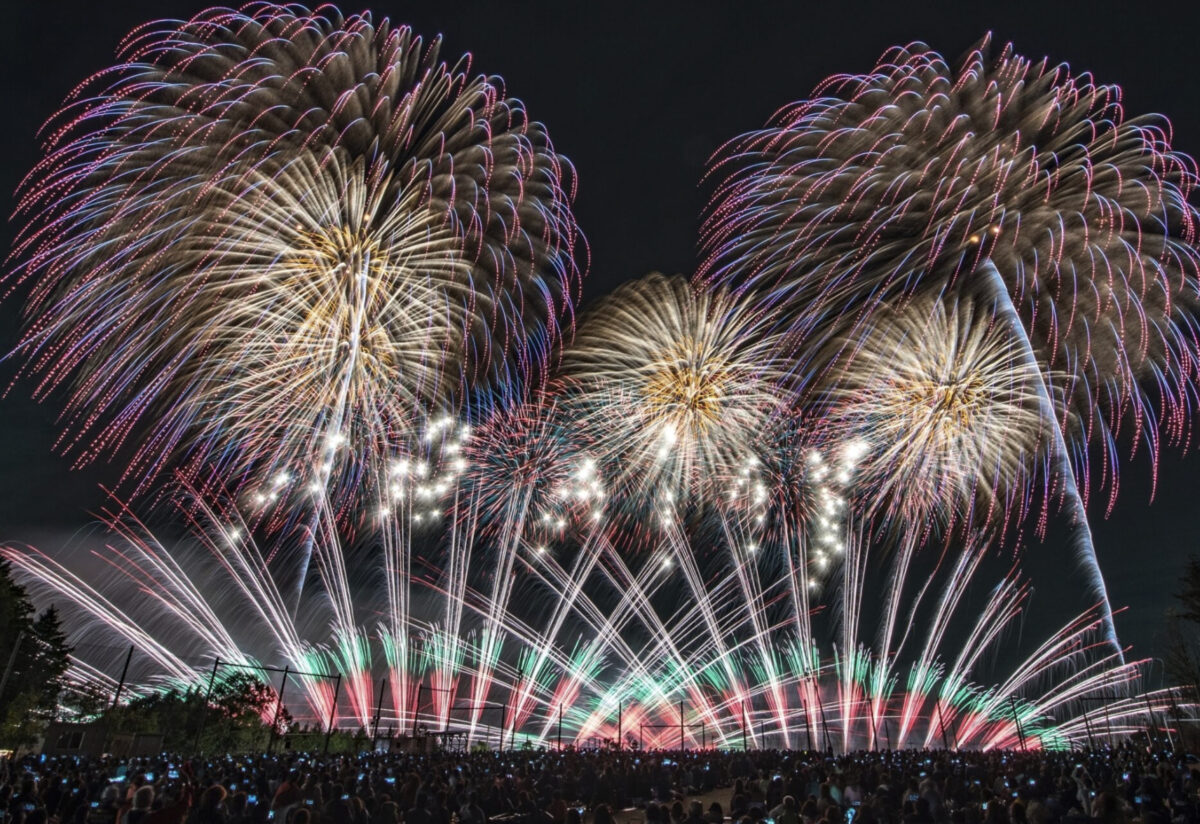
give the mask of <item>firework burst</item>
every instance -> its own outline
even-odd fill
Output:
[[[841,371],[843,350],[812,343],[868,336],[880,313],[913,295],[939,295],[953,289],[991,303],[1036,370],[1044,419],[1054,421],[1049,473],[1073,523],[1073,545],[1094,592],[1108,603],[1083,504],[1089,486],[1088,445],[1098,444],[1112,503],[1117,493],[1115,443],[1124,423],[1135,442],[1146,440],[1155,456],[1162,433],[1179,442],[1186,436],[1197,389],[1197,211],[1187,200],[1197,181],[1195,161],[1172,150],[1165,123],[1151,118],[1125,120],[1119,90],[1047,62],[1033,63],[1006,47],[993,57],[989,37],[955,71],[936,53],[919,44],[889,51],[870,75],[832,77],[811,98],[783,110],[766,129],[736,140],[719,153],[714,173],[724,176],[705,222],[701,279],[754,290],[791,320],[791,352],[809,346],[792,368],[817,384]]]
[[[1069,428],[1069,437],[1109,448],[1123,420],[1152,443],[1160,431],[1182,438],[1194,404],[1196,367],[1197,211],[1187,200],[1197,181],[1195,161],[1171,148],[1168,124],[1155,118],[1125,119],[1118,87],[1096,84],[1089,74],[1073,75],[1067,67],[1028,61],[1007,46],[992,55],[989,37],[954,71],[940,55],[919,44],[890,50],[867,76],[834,76],[819,86],[812,98],[783,109],[766,129],[737,139],[719,152],[713,174],[724,175],[703,228],[703,279],[755,288],[791,309],[795,332],[844,337],[875,322],[875,312],[905,295],[959,282],[962,289],[1012,301],[1030,338],[1059,423]],[[1107,455],[1106,470],[1115,472],[1115,455]],[[992,263],[1000,282],[982,269]]]
[[[672,507],[692,495],[698,504],[712,481],[731,477],[754,453],[753,440],[766,430],[773,413],[781,411],[785,396],[774,378],[773,341],[750,306],[726,295],[695,290],[684,278],[654,274],[624,285],[598,304],[583,322],[573,345],[564,353],[563,366],[578,424],[592,435],[603,466],[614,468],[605,475],[629,489],[628,500],[658,500]]]
[[[595,520],[602,516],[606,494],[594,457],[589,457],[585,433],[572,426],[570,417],[561,408],[558,398],[539,393],[535,398],[498,409],[480,424],[463,456],[471,468],[466,478],[474,512],[463,512],[466,519],[484,522],[492,532],[512,526],[514,511],[521,513],[528,539],[561,535],[580,515]]]
[[[923,531],[932,519],[964,521],[972,526],[1020,507],[1049,423],[1042,418],[1036,383],[1019,343],[987,312],[966,301],[920,300],[896,312],[879,311],[874,325],[855,348],[838,380],[831,426],[842,440],[858,438],[869,444],[862,482],[873,491],[864,496],[878,511],[867,516],[900,521],[906,530]],[[982,499],[981,518],[971,517],[977,499]]]
[[[365,14],[344,18],[334,10],[257,4],[238,11],[211,9],[186,22],[164,22],[137,30],[122,46],[118,64],[83,85],[46,129],[45,156],[24,182],[17,214],[26,219],[14,251],[14,281],[30,281],[29,328],[19,347],[41,395],[71,383],[63,444],[85,461],[134,447],[129,476],[144,484],[174,455],[212,464],[227,480],[309,470],[325,462],[330,439],[346,445],[328,482],[334,499],[377,479],[399,443],[430,415],[457,411],[475,391],[538,374],[560,340],[578,284],[579,234],[570,211],[574,171],[496,78],[472,76],[468,58],[449,65],[439,57],[440,44]]]

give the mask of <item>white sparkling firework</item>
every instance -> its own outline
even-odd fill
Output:
[[[581,275],[575,259],[579,235],[571,210],[574,171],[496,77],[472,76],[468,57],[450,64],[410,30],[364,14],[343,17],[335,8],[260,3],[239,10],[213,8],[188,21],[167,21],[141,28],[124,43],[119,64],[84,84],[46,131],[46,155],[25,181],[18,212],[26,220],[15,246],[15,279],[31,281],[27,331],[18,348],[42,395],[69,386],[63,446],[85,461],[132,449],[127,476],[142,488],[180,457],[235,487],[329,463],[321,483],[336,506],[372,490],[388,460],[432,417],[461,411],[473,395],[541,374],[562,338]]]
[[[870,485],[874,511],[920,529],[930,514],[948,520],[967,516],[980,498],[984,501],[983,516],[1004,515],[1013,497],[1020,505],[1028,479],[1034,469],[1047,425],[1042,419],[1035,381],[1018,343],[994,317],[969,301],[919,300],[899,311],[879,314],[877,323],[862,336],[839,379],[832,429],[868,444],[864,482]]]
[[[569,383],[570,405],[581,427],[589,433],[611,480],[628,488],[629,497],[651,501],[665,518],[708,492],[707,485],[731,477],[754,453],[754,446],[784,402],[773,355],[773,340],[749,305],[719,293],[697,291],[682,278],[654,274],[624,285],[596,305],[581,324],[574,345],[564,353],[563,369]]]

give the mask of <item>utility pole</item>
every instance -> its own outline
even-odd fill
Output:
[[[804,722],[806,737],[809,751],[813,751],[812,725],[808,716],[806,703],[801,697],[800,701],[801,705],[801,711]]]
[[[619,751],[623,749],[623,701],[618,701],[618,708],[617,739],[617,748]]]
[[[419,709],[420,711],[421,696],[424,689],[423,683],[419,683],[417,688],[416,699],[414,707],[412,728],[411,735],[415,739],[417,731]]]
[[[506,697],[506,701],[502,708],[502,714],[499,735],[498,752],[504,753],[504,744],[505,734],[509,719],[510,707],[512,700],[512,691],[510,690]]]
[[[557,742],[558,750],[562,751],[562,739],[563,717],[563,706],[560,702],[559,708],[558,719]]]
[[[340,693],[340,685],[342,677],[339,672],[336,678],[335,687],[335,691],[330,711],[329,723],[324,743],[324,754],[328,754],[330,739],[333,731],[337,709],[337,703]]]
[[[1088,746],[1089,750],[1094,750],[1095,747],[1092,730],[1089,719],[1089,712],[1085,711],[1083,715],[1083,719],[1085,724],[1085,729],[1088,740]]]
[[[128,671],[135,645],[131,645],[128,652],[119,681],[115,690],[112,706],[112,709],[116,709],[122,691],[125,684]]]
[[[1109,713],[1109,704],[1106,699],[1102,704],[1105,716],[1106,727],[1108,736],[1108,744],[1110,751],[1113,747],[1113,737],[1111,721]],[[1109,697],[1106,693],[1105,698]]]
[[[1147,696],[1144,700],[1148,713],[1147,737],[1152,746],[1156,748],[1160,746],[1159,737],[1156,730],[1155,732],[1156,721],[1152,706]]]
[[[825,749],[832,753],[833,748],[831,742],[826,714],[825,715],[823,699],[822,701],[818,695],[818,708],[821,716],[823,732],[823,738]]]
[[[285,665],[282,675],[280,688],[277,694],[277,707],[271,727],[267,750],[269,756],[272,752],[280,717],[283,709],[283,697],[289,671],[289,667]]]
[[[743,727],[743,752],[748,751],[747,726],[748,725],[745,704],[743,701],[742,705]]]
[[[379,690],[379,696],[377,704],[377,709],[374,718],[372,728],[372,751],[376,749],[378,734],[378,727],[380,722],[384,695],[388,682],[386,677],[381,679]]]
[[[680,735],[680,751],[682,752],[686,750],[685,743],[684,707],[684,700],[681,698],[679,705]]]
[[[214,687],[216,674],[221,663],[221,659],[215,658],[213,667],[202,708],[202,713],[197,729],[196,736],[193,748],[198,754],[201,752],[200,748],[201,736],[204,729],[207,716],[208,704]]]
[[[872,734],[872,747],[878,749],[880,741],[880,733],[879,728],[883,721],[886,710],[886,701],[884,707],[881,708],[879,716],[876,723],[873,725]]]
[[[1023,752],[1026,752],[1026,742],[1019,716],[1016,709],[1015,696],[1010,695],[1010,705],[1020,744]]]

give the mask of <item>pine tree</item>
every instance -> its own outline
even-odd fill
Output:
[[[20,671],[23,663],[22,656],[27,654],[33,608],[24,589],[12,579],[10,564],[0,560],[0,667],[4,668],[2,677],[6,675],[3,688],[0,692],[0,721],[4,718],[9,705],[20,691],[19,678],[15,677]]]
[[[66,686],[64,677],[70,664],[69,656],[72,650],[62,629],[60,615],[52,604],[38,616],[32,627],[33,640],[30,670],[35,680],[28,684],[28,690],[39,692],[39,707],[51,712],[56,710],[59,695]]]
[[[69,662],[70,648],[57,611],[51,606],[34,619],[34,608],[23,587],[13,581],[9,564],[0,562],[0,665],[4,666],[5,678],[3,688],[0,692],[0,742],[9,745],[29,745],[35,740],[43,724],[54,717]]]
[[[1200,645],[1197,638],[1200,625],[1200,558],[1193,556],[1188,559],[1180,590],[1173,594],[1179,607],[1168,610],[1168,644],[1165,663],[1168,674],[1175,684],[1190,691],[1195,695],[1200,695]]]
[[[1200,626],[1200,559],[1193,555],[1188,561],[1182,581],[1182,589],[1173,595],[1179,602],[1180,608],[1178,612],[1179,617]]]

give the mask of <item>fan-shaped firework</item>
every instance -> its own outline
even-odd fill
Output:
[[[684,278],[653,274],[620,287],[589,312],[573,345],[564,353],[563,370],[571,387],[571,401],[581,427],[592,434],[602,461],[619,467],[610,477],[635,486],[628,498],[637,501],[645,492],[670,497],[702,491],[704,484],[729,475],[754,453],[752,442],[781,407],[783,396],[774,379],[773,342],[748,304],[719,293],[696,291]]]
[[[1021,346],[990,314],[965,301],[920,300],[897,312],[882,310],[838,377],[832,427],[869,444],[862,482],[873,486],[873,505],[902,520],[906,529],[921,531],[934,515],[948,521],[962,517],[970,527],[1010,510],[1011,500],[1022,501],[1034,460],[1050,422],[1043,420],[1036,387],[1037,375],[1031,371]],[[972,518],[969,514],[977,498],[983,498],[983,518]]]
[[[1031,63],[1007,47],[991,58],[987,39],[955,73],[937,53],[919,45],[888,52],[871,75],[831,77],[812,98],[783,110],[766,130],[737,140],[721,152],[716,172],[725,174],[705,225],[703,278],[754,289],[788,308],[795,340],[851,339],[869,335],[880,309],[914,293],[940,293],[955,282],[960,293],[992,301],[1038,368],[1043,406],[1071,440],[1100,443],[1116,495],[1114,440],[1123,421],[1156,448],[1160,431],[1181,439],[1194,402],[1196,374],[1197,211],[1186,201],[1197,180],[1194,161],[1171,150],[1168,132],[1158,120],[1124,120],[1117,87],[1100,86],[1061,67]],[[1051,450],[1062,493],[1077,529],[1077,547],[1097,594],[1107,600],[1070,459],[1087,449],[1070,450],[1059,431]],[[826,373],[829,364],[808,361],[807,375]]]
[[[118,64],[82,86],[46,130],[46,155],[24,183],[18,214],[27,218],[16,247],[17,279],[32,281],[28,331],[20,346],[43,394],[73,378],[64,441],[85,460],[136,445],[131,474],[143,480],[180,448],[196,459],[212,458],[228,474],[307,470],[325,462],[330,441],[346,445],[331,487],[343,491],[384,476],[380,462],[427,413],[463,404],[473,390],[537,373],[557,343],[577,285],[577,229],[570,210],[573,170],[495,77],[471,76],[467,57],[451,66],[410,30],[362,15],[343,18],[334,10],[257,4],[240,11],[213,8],[186,22],[164,22],[139,30],[124,43]]]
[[[1157,422],[1179,437],[1193,405],[1196,368],[1197,210],[1186,201],[1197,180],[1194,160],[1172,150],[1166,123],[1152,119],[1124,119],[1119,90],[1045,61],[1035,64],[1006,48],[991,57],[987,39],[954,72],[940,55],[919,44],[889,51],[870,75],[831,77],[808,99],[782,110],[767,128],[734,141],[720,152],[713,173],[726,176],[710,209],[703,235],[705,279],[756,287],[791,309],[795,332],[843,335],[870,329],[876,310],[906,293],[941,290],[947,282],[960,281],[963,291],[1004,292],[1016,307],[1043,370],[1059,423],[1069,422],[1071,437],[1095,441],[1107,448],[1123,419],[1153,440]],[[996,265],[1002,285],[979,271],[986,260]],[[1155,386],[1158,410],[1140,380]]]
[[[54,598],[83,648],[97,657],[121,642],[137,646],[133,678],[142,692],[164,684],[196,686],[210,678],[214,658],[234,667],[285,664],[300,672],[286,698],[295,718],[366,727],[381,708],[386,726],[406,730],[422,723],[493,741],[482,725],[500,722],[509,740],[548,741],[562,712],[565,740],[577,743],[641,730],[649,746],[677,746],[682,700],[685,745],[818,747],[909,746],[1013,747],[1022,735],[1033,748],[1080,744],[1095,731],[1121,739],[1176,700],[1169,690],[1115,699],[1110,696],[1135,684],[1141,665],[1094,654],[1102,618],[1094,611],[1067,623],[996,680],[986,662],[1025,607],[1030,591],[1013,572],[988,592],[977,615],[970,612],[962,593],[980,577],[982,553],[965,553],[918,585],[934,591],[932,608],[913,613],[899,640],[877,654],[849,631],[831,654],[793,618],[777,614],[786,582],[774,578],[750,601],[741,582],[758,563],[749,557],[690,599],[680,599],[658,571],[632,573],[600,533],[585,542],[570,565],[513,547],[509,576],[537,582],[526,596],[505,601],[466,586],[456,594],[438,576],[413,578],[421,589],[405,659],[394,662],[385,626],[375,636],[364,623],[379,615],[386,593],[366,582],[379,567],[378,554],[370,553],[351,605],[363,627],[346,626],[338,591],[309,591],[302,620],[293,619],[276,584],[276,566],[266,560],[233,501],[212,502],[189,490],[182,507],[196,533],[194,542],[165,543],[118,502],[106,516],[112,532],[102,541],[50,556],[29,548],[0,545],[0,554],[39,598]],[[373,697],[373,677],[381,672],[381,645],[391,679],[402,673],[409,688]],[[75,661],[76,676],[101,681],[119,656],[104,655],[104,662]],[[864,588],[849,581],[855,562],[846,563],[841,587],[829,589],[835,602],[861,599]],[[455,609],[468,613],[461,635],[452,632],[439,614]],[[688,548],[699,564],[718,555],[708,541]],[[480,718],[481,708],[504,705],[505,717]],[[866,549],[850,540],[846,555],[859,558]],[[330,546],[331,559],[353,550]],[[779,550],[763,546],[759,558]]]

